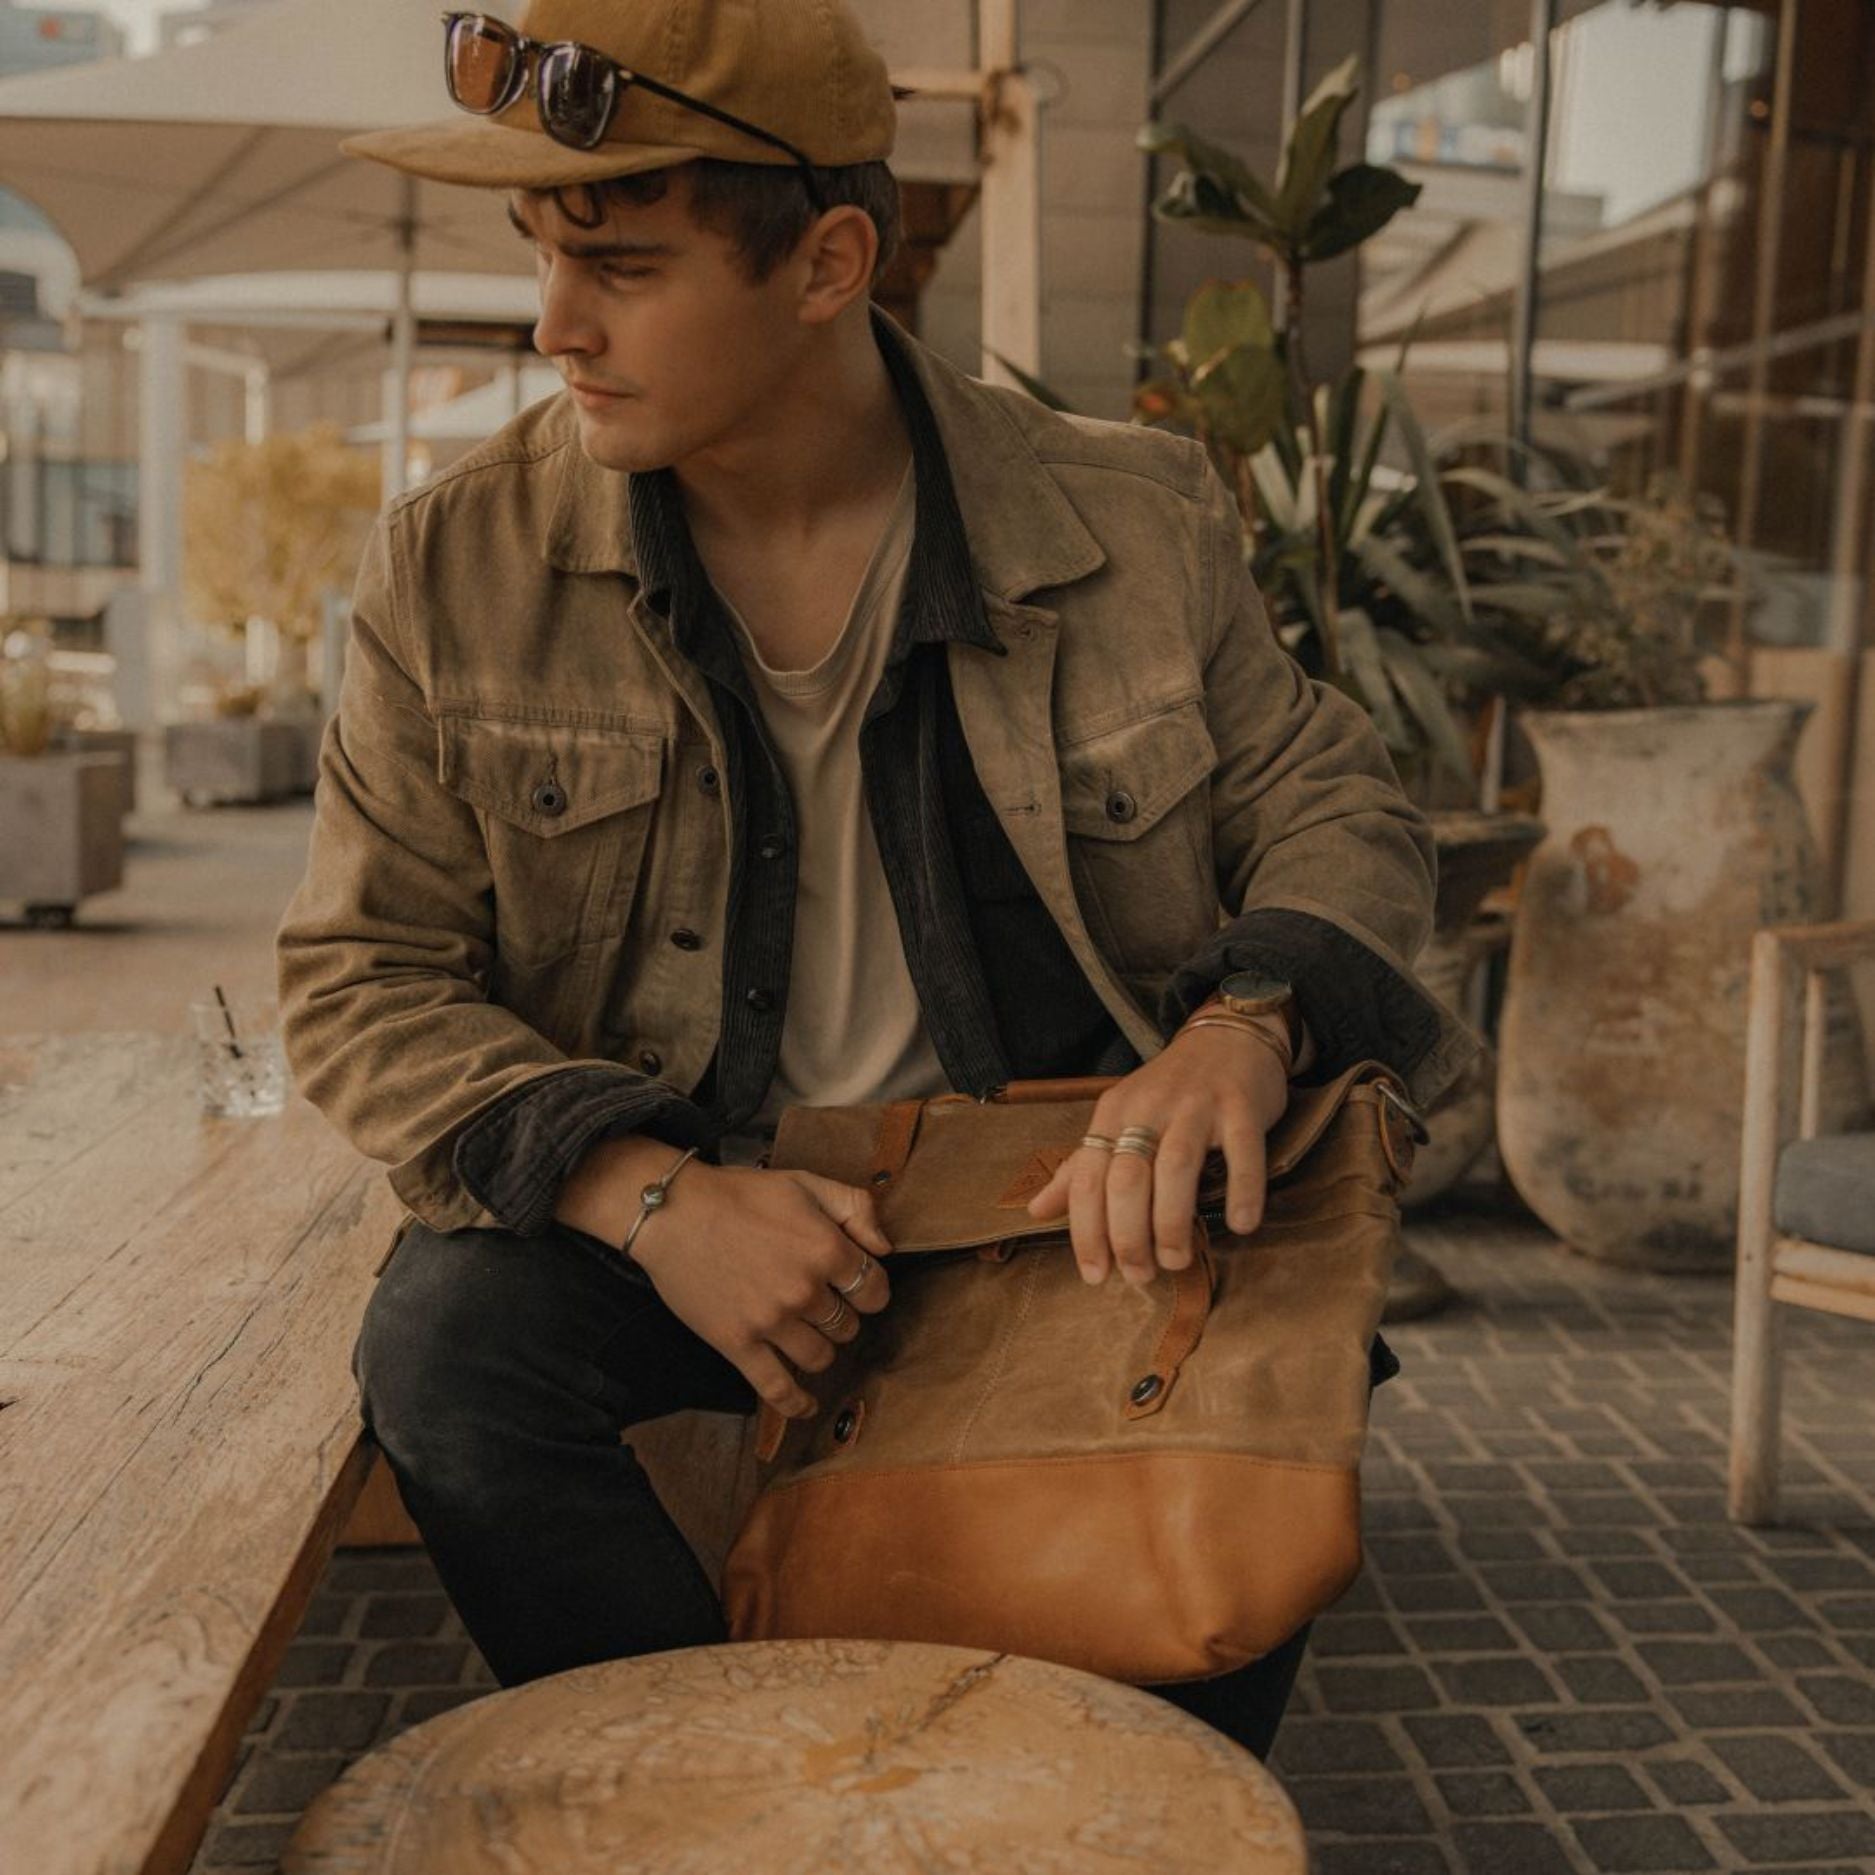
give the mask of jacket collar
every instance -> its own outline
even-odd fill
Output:
[[[938,461],[918,465],[919,523],[928,531],[928,492],[943,501],[929,474],[936,467],[950,488],[979,587],[1008,602],[1083,577],[1104,564],[1106,556],[997,394],[949,364],[874,307],[873,326],[911,423],[915,452],[919,450],[918,393],[934,424]],[[563,571],[625,573],[644,583],[669,580],[671,569],[647,562],[642,569],[634,537],[634,510],[643,529],[645,504],[632,485],[669,475],[633,476],[594,464],[580,446],[563,392],[563,419],[569,431],[544,543],[545,559]]]

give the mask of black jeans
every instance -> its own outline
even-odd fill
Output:
[[[502,1686],[511,1686],[587,1663],[727,1640],[723,1610],[712,1582],[661,1503],[621,1430],[684,1408],[751,1413],[760,1402],[738,1369],[684,1325],[608,1245],[557,1224],[539,1239],[491,1228],[439,1233],[412,1219],[379,1277],[352,1353],[364,1421],[380,1445],[450,1600]],[[1206,1681],[1150,1688],[1262,1756],[1272,1742],[1306,1642],[1307,1629],[1247,1668]]]

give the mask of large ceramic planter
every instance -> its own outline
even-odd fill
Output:
[[[117,888],[123,881],[122,754],[49,751],[35,756],[0,756],[0,898],[21,905],[30,923],[46,925],[66,925],[83,898]]]
[[[1482,957],[1473,928],[1480,904],[1489,892],[1507,884],[1514,870],[1543,837],[1544,822],[1527,814],[1438,811],[1429,816],[1435,833],[1439,873],[1432,935],[1413,966],[1430,991],[1456,1013],[1464,1014],[1471,977]],[[1400,1196],[1403,1209],[1422,1205],[1453,1186],[1491,1140],[1494,1124],[1495,1052],[1489,1045],[1424,1115],[1431,1138],[1417,1150],[1412,1176]]]
[[[1534,854],[1516,909],[1499,1039],[1498,1142],[1506,1172],[1528,1206],[1573,1249],[1606,1260],[1663,1269],[1727,1269],[1735,1251],[1749,944],[1762,925],[1822,917],[1820,866],[1790,765],[1809,702],[1741,700],[1655,709],[1530,713],[1521,720],[1540,762],[1546,838]],[[1830,1056],[1838,1069],[1823,1088],[1823,1130],[1853,1123],[1867,1105],[1854,1007],[1838,979],[1829,998]]]
[[[126,817],[137,810],[137,778],[138,740],[136,732],[128,729],[111,730],[63,728],[54,732],[52,742],[53,749],[74,752],[112,754],[121,754],[124,758],[120,776],[121,790],[121,811]]]
[[[306,791],[306,736],[299,723],[247,716],[168,725],[165,732],[165,780],[189,806],[205,802],[260,802],[284,798]]]

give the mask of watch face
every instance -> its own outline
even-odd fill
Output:
[[[1237,997],[1263,999],[1293,994],[1291,984],[1283,979],[1253,971],[1238,971],[1224,978],[1218,986],[1221,994]]]

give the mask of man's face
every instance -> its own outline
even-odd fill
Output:
[[[571,389],[585,453],[606,468],[636,472],[672,466],[736,436],[798,365],[810,330],[796,315],[799,283],[787,261],[762,283],[750,282],[727,238],[693,224],[688,209],[689,181],[679,169],[662,199],[650,204],[607,202],[607,220],[596,229],[568,221],[552,197],[510,196],[510,218],[536,251],[541,313],[535,329],[535,349],[552,360]]]

